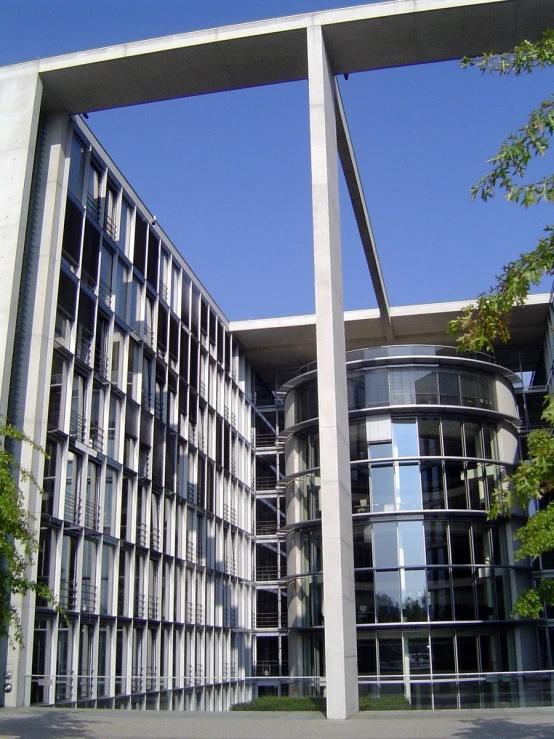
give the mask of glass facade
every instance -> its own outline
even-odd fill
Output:
[[[516,460],[518,443],[516,403],[505,370],[479,358],[454,357],[452,350],[415,346],[375,349],[347,354],[347,364],[356,612],[360,690],[373,693],[382,679],[401,686],[406,695],[414,675],[428,675],[428,683],[411,697],[419,707],[467,705],[459,679],[463,674],[518,669],[519,628],[510,618],[516,574],[508,554],[510,531],[505,521],[489,521],[487,517],[494,491],[503,485]],[[289,627],[314,649],[324,649],[322,638],[314,648],[313,631],[324,630],[324,598],[317,413],[317,383],[310,370],[291,381],[285,404],[289,425],[286,445],[287,467],[287,521],[290,532],[289,567]],[[433,677],[448,674],[457,684],[446,696],[443,683],[433,684]],[[529,581],[529,568],[518,567],[517,577]],[[289,657],[289,664],[300,661],[298,648]],[[426,367],[430,353],[434,358],[434,367]],[[317,664],[325,662],[322,650]]]

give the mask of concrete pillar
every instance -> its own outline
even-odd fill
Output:
[[[14,407],[15,417],[11,420],[36,442],[44,445],[46,438],[50,377],[60,265],[63,224],[67,188],[69,131],[70,119],[65,113],[47,116],[41,129],[33,179],[32,212],[25,237],[26,263],[21,280],[22,299],[26,299],[25,310],[20,316],[20,329],[14,355],[15,376],[10,391],[18,397],[10,399],[10,407]],[[24,598],[16,595],[12,601],[20,614],[25,648],[12,654],[15,689],[5,702],[20,705],[29,703],[30,681],[24,677],[32,672],[32,647],[34,624],[34,597],[31,593]],[[21,449],[20,460],[23,467],[31,470],[38,481],[43,477],[44,456],[25,444]],[[25,508],[32,514],[37,530],[39,525],[42,497],[32,485],[23,485]],[[36,556],[31,578],[36,578]],[[11,320],[15,326],[15,312]]]
[[[6,415],[15,327],[15,316],[18,302],[23,248],[26,228],[30,189],[42,91],[42,84],[37,74],[18,75],[13,73],[0,78],[0,170],[2,174],[0,181],[0,273],[2,277],[2,290],[0,296],[0,413]]]
[[[314,251],[318,383],[324,583],[325,666],[328,719],[345,719],[358,710],[358,697],[353,550],[345,346],[339,204],[338,165],[334,89],[334,79],[329,68],[321,26],[307,28]]]

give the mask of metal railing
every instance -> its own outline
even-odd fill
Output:
[[[136,526],[136,545],[143,547],[148,547],[148,528],[147,524],[138,522]]]
[[[151,326],[144,324],[143,335],[144,342],[151,347],[155,346],[154,345],[154,332]]]
[[[84,508],[84,526],[89,529],[96,531],[100,530],[99,529],[100,523],[100,505],[94,501],[86,501]]]
[[[253,579],[256,581],[271,581],[281,579],[279,575],[279,570],[277,566],[258,566],[254,568]]]
[[[113,241],[117,241],[117,224],[116,220],[106,213],[105,218],[104,230],[107,234]]]
[[[279,628],[279,618],[278,613],[269,612],[267,613],[262,613],[258,612],[256,615],[256,619],[255,621],[257,629],[264,628],[273,628],[271,629]]]
[[[93,334],[85,327],[81,324],[78,324],[77,329],[77,333],[75,355],[77,359],[91,367],[91,363],[93,340]]]
[[[102,453],[104,449],[104,431],[96,421],[91,421],[90,426],[89,436],[90,446],[96,450]]]
[[[94,220],[98,222],[100,214],[100,197],[95,197],[90,191],[87,195],[87,212],[92,216]]]
[[[135,592],[134,601],[134,618],[145,618],[146,612],[146,601],[145,594],[140,592]]]
[[[264,536],[275,535],[279,529],[276,521],[270,522],[261,521],[257,521],[255,531],[256,535],[260,536]]]
[[[275,490],[277,486],[277,480],[275,475],[271,475],[267,476],[257,476],[255,482],[255,489],[260,491],[267,490]]]
[[[107,307],[111,310],[113,305],[113,293],[111,287],[104,281],[100,278],[98,285],[98,290],[99,300]]]
[[[80,414],[75,411],[71,411],[70,418],[69,435],[74,439],[83,443],[85,442],[85,433],[86,421],[84,417]]]
[[[97,601],[97,587],[87,583],[81,583],[81,611],[94,613],[96,611]]]
[[[61,608],[68,611],[77,611],[77,582],[75,581],[62,582],[60,588],[60,595],[59,599]]]
[[[158,597],[155,595],[148,595],[148,618],[154,620],[158,620],[159,614],[159,608]]]

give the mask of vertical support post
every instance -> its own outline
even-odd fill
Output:
[[[349,441],[340,229],[338,163],[334,92],[334,79],[329,67],[321,26],[307,28],[314,254],[321,482],[325,649],[325,665],[328,719],[345,719],[358,710],[358,686],[356,644],[355,604]]]
[[[0,414],[6,415],[10,379],[17,305],[18,301],[22,259],[28,211],[30,189],[42,93],[42,85],[38,74],[16,75],[12,74],[0,79],[0,169],[2,176],[0,183],[0,272],[2,276],[2,290],[0,294]]]

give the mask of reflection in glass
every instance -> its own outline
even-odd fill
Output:
[[[453,372],[447,372],[441,371],[439,374],[439,383],[440,403],[446,405],[460,405],[460,394],[458,378],[458,374]]]
[[[376,653],[376,641],[374,636],[363,632],[359,632],[357,640],[357,651],[358,673],[360,675],[375,675],[377,670]]]
[[[448,568],[438,568],[436,569],[429,569],[427,573],[427,581],[429,593],[430,613],[430,619],[433,621],[448,621],[452,620],[452,610],[450,581]]]
[[[468,462],[466,469],[466,475],[468,486],[469,504],[470,510],[487,510],[487,488],[485,472],[485,468],[482,463],[474,462]]]
[[[401,464],[397,466],[398,475],[397,480],[398,488],[397,492],[398,504],[398,510],[421,510],[422,506],[422,497],[420,481],[419,464]]]
[[[464,466],[462,462],[447,462],[445,466],[447,490],[448,509],[467,509],[467,504],[465,490],[465,485]]]
[[[412,622],[427,621],[427,597],[426,578],[424,570],[401,570],[402,590],[402,611],[403,621],[408,622]]]
[[[410,674],[425,674],[430,672],[430,659],[429,640],[427,636],[413,636],[409,635],[407,639],[407,648],[409,659]]]
[[[455,672],[455,664],[454,641],[452,636],[431,636],[432,665],[434,674],[451,674]]]
[[[351,422],[349,429],[350,439],[350,457],[351,461],[366,460],[368,449],[367,445],[366,424],[365,418],[361,421]]]
[[[462,435],[462,426],[461,421],[453,420],[442,420],[444,452],[445,456],[463,456]]]
[[[355,591],[356,613],[356,623],[375,623],[374,587],[374,576],[372,571],[360,571],[355,573]]]
[[[394,466],[390,465],[372,465],[370,472],[371,486],[371,505],[372,511],[394,511],[395,507]]]
[[[427,520],[424,525],[425,529],[425,540],[427,564],[432,565],[448,565],[447,525],[445,521],[435,520]]]
[[[437,374],[435,370],[429,371],[420,371],[415,374],[414,380],[416,398],[415,396],[416,404],[435,404],[438,402],[437,383]]]
[[[375,567],[380,569],[385,568],[394,568],[398,567],[398,554],[396,522],[378,522],[373,525]]]
[[[452,572],[453,584],[454,606],[454,616],[456,620],[471,620],[475,618],[473,593],[472,569],[468,567],[462,568],[453,568]]]
[[[469,523],[457,521],[451,521],[450,527],[452,564],[459,565],[466,565],[471,564],[470,531]]]
[[[424,532],[423,521],[402,521],[398,523],[399,547],[399,560],[400,566],[410,567],[425,566]]]
[[[398,571],[375,572],[375,602],[378,622],[383,623],[400,622],[400,590],[399,575]]]
[[[371,524],[367,524],[362,526],[356,525],[353,529],[354,563],[354,568],[360,568],[371,567],[373,564],[372,557],[371,534]]]
[[[422,503],[424,509],[445,509],[444,492],[443,469],[442,462],[421,462]]]
[[[389,406],[389,394],[388,369],[373,369],[365,372],[365,407]]]
[[[369,470],[367,465],[351,467],[351,483],[352,505],[352,509],[354,513],[364,513],[369,512]]]
[[[402,675],[403,671],[402,642],[400,638],[387,639],[383,638],[379,640],[379,663],[381,675]]]
[[[425,456],[441,456],[440,433],[440,423],[439,419],[420,419],[418,424],[419,428],[419,447],[420,455]]]
[[[399,457],[416,457],[418,454],[418,441],[416,420],[415,419],[393,419],[392,428],[392,432],[394,452],[394,456]]]

